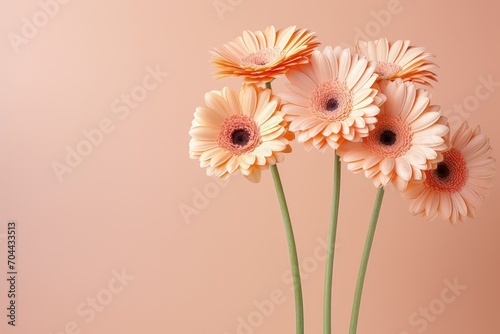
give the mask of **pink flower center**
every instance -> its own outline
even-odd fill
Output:
[[[412,132],[410,127],[399,115],[380,115],[373,131],[371,131],[368,137],[364,139],[365,143],[373,154],[385,157],[394,158],[402,156],[410,149],[412,141]]]
[[[378,74],[381,79],[389,79],[397,75],[402,70],[401,66],[398,65],[393,63],[383,62],[379,62],[376,67],[375,72],[376,73]]]
[[[468,171],[465,160],[461,152],[452,148],[452,149],[444,153],[443,152],[444,160],[438,164],[437,169],[426,171],[426,179],[425,183],[427,187],[441,192],[454,193],[460,191],[466,183],[468,176]]]
[[[339,83],[338,81],[330,80],[319,85],[311,94],[309,104],[309,109],[312,114],[319,118],[331,121],[338,121],[346,119],[352,111],[352,94],[345,83]]]
[[[226,118],[221,127],[218,137],[218,142],[219,146],[228,150],[234,155],[240,155],[251,151],[257,147],[261,142],[259,129],[255,121],[247,115],[233,115],[227,118]]]
[[[282,57],[282,50],[278,46],[273,48],[268,48],[251,53],[245,57],[241,61],[241,65],[244,67],[262,67],[273,63],[277,60]]]

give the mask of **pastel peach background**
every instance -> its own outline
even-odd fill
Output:
[[[418,0],[297,1],[229,0],[155,1],[151,0],[63,1],[45,23],[42,16],[36,18],[42,26],[14,50],[8,36],[21,35],[25,17],[30,21],[42,9],[38,0],[1,0],[0,5],[0,279],[0,332],[30,334],[88,333],[257,334],[294,333],[293,295],[287,273],[289,263],[282,223],[270,175],[266,172],[260,185],[251,184],[238,174],[227,183],[217,184],[188,155],[188,132],[195,107],[202,104],[205,91],[239,85],[238,79],[212,81],[208,50],[238,36],[245,29],[258,30],[272,24],[278,27],[296,25],[314,30],[325,45],[352,45],[360,32],[371,38],[409,39],[436,54],[440,81],[433,91],[434,102],[452,113],[454,105],[469,104],[460,118],[483,127],[498,155],[500,88],[498,2],[487,0],[465,2]],[[358,333],[387,334],[498,333],[500,228],[498,222],[500,193],[497,183],[476,219],[454,226],[441,221],[425,222],[408,214],[408,204],[391,191],[387,192],[369,266]],[[327,235],[332,181],[332,153],[306,152],[295,143],[294,152],[279,166],[290,206],[303,270],[307,333],[321,333],[324,254],[322,246]],[[355,280],[375,192],[370,182],[344,170],[337,255],[335,265],[333,321],[334,333],[347,333]],[[6,255],[5,238],[7,220],[18,221],[18,317],[15,329],[7,325]],[[96,129],[102,121],[107,132],[60,182],[53,169],[53,162],[64,163],[68,147],[75,149],[86,138],[82,131]],[[147,95],[127,113],[119,98],[134,91],[138,95],[149,70],[163,72],[156,82],[149,79]],[[455,280],[463,286],[452,303],[440,302],[443,289]],[[282,292],[279,303],[263,316],[254,305]],[[197,204],[200,209],[187,218],[179,210]],[[196,191],[208,191],[212,198],[197,203]],[[123,270],[129,277],[122,282],[113,278]],[[496,83],[488,89],[478,78],[489,79]],[[94,297],[99,304],[93,317],[90,304]],[[225,4],[226,11],[218,13],[213,3]],[[428,319],[419,314],[431,306]],[[481,97],[474,97],[479,86]]]

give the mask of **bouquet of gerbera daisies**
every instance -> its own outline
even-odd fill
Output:
[[[372,243],[386,187],[391,186],[404,198],[411,200],[410,213],[431,219],[437,216],[454,224],[474,215],[492,184],[495,171],[488,138],[482,134],[479,127],[472,129],[465,122],[453,135],[439,106],[432,104],[429,88],[436,79],[434,57],[422,47],[411,46],[410,41],[389,41],[383,38],[375,41],[359,41],[355,50],[327,46],[320,50],[315,34],[306,29],[291,27],[276,31],[272,25],[263,31],[246,31],[235,40],[212,52],[217,78],[236,76],[244,80],[238,92],[228,87],[206,93],[205,105],[196,109],[190,132],[190,157],[198,160],[207,173],[225,179],[239,171],[252,182],[259,182],[262,170],[271,169],[285,225],[294,283],[297,333],[304,333],[302,293],[298,259],[292,226],[277,166],[291,150],[290,142],[295,139],[304,145],[304,149],[335,150],[333,198],[325,275],[324,308],[324,334],[330,334],[331,328],[332,279],[340,194],[341,161],[354,173],[363,172],[378,189],[359,272],[352,311],[350,334],[356,333],[363,285]],[[281,76],[287,76],[287,91],[273,92],[270,82]]]

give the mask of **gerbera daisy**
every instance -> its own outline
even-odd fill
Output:
[[[245,85],[237,92],[227,87],[220,91],[210,91],[205,96],[206,107],[197,107],[190,131],[191,138],[190,145],[190,158],[199,159],[201,168],[207,167],[207,175],[216,175],[224,180],[231,174],[239,170],[252,182],[259,182],[262,169],[269,168],[269,164],[275,164],[282,161],[284,157],[283,153],[290,152],[289,140],[293,140],[293,134],[287,131],[286,124],[281,116],[277,114],[280,107],[280,101],[278,97],[273,95],[271,90],[257,87],[253,85]]]
[[[269,82],[287,72],[290,68],[299,64],[305,64],[313,51],[320,43],[316,41],[316,37],[313,33],[306,29],[297,30],[295,26],[290,27],[276,31],[274,26],[269,26],[263,31],[244,31],[242,35],[235,40],[212,52],[213,57],[212,61],[218,70],[215,74],[216,79],[231,76],[236,76],[244,78],[245,83],[252,83]]]
[[[441,116],[440,106],[430,105],[430,93],[423,89],[417,89],[412,82],[404,82],[400,79],[393,81],[380,81],[380,89],[387,99],[381,108],[375,128],[361,143],[346,142],[340,146],[338,153],[342,160],[346,162],[349,170],[356,172],[364,171],[366,177],[371,178],[377,187],[385,186],[391,182],[400,190],[404,190],[410,180],[423,180],[423,170],[430,169],[443,159],[442,152],[449,148],[447,137],[449,130],[445,117]]]
[[[377,77],[374,73],[375,65],[357,54],[353,54],[347,49],[326,47],[322,52],[315,50],[312,55],[310,62],[288,72],[286,76],[290,82],[287,86],[291,92],[279,92],[284,104],[282,110],[285,120],[290,122],[290,130],[296,133],[298,141],[304,143],[305,149],[309,150],[314,147],[323,151],[329,147],[336,149],[343,140],[358,141],[363,137],[368,135],[369,130],[373,129],[377,120],[375,116],[379,113],[379,106],[384,102],[384,96],[372,87]]]
[[[401,194],[404,198],[413,200],[410,206],[410,212],[415,215],[421,215],[429,219],[434,219],[438,214],[443,219],[448,220],[452,223],[463,221],[466,216],[474,217],[476,210],[481,204],[488,192],[488,188],[492,185],[495,171],[494,166],[494,160],[490,155],[492,150],[487,137],[481,133],[480,128],[470,129],[466,121],[452,137],[452,148],[443,154],[445,159],[438,164],[436,169],[425,171],[425,181],[421,182],[410,183],[406,191]]]
[[[406,81],[411,81],[425,85],[432,86],[428,80],[437,81],[436,74],[432,72],[438,66],[430,59],[435,56],[425,51],[425,48],[421,47],[410,46],[410,40],[398,40],[393,43],[388,42],[387,38],[383,38],[373,41],[358,41],[357,46],[357,51],[365,56],[370,60],[377,61],[377,67],[375,71],[379,75],[379,79],[386,79],[390,80],[400,78]]]

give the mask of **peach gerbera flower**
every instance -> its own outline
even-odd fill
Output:
[[[437,81],[436,74],[432,72],[438,66],[430,59],[435,56],[425,51],[425,48],[421,47],[410,46],[410,40],[398,40],[393,43],[388,42],[386,38],[368,42],[362,41],[358,41],[357,46],[357,51],[365,56],[370,60],[377,61],[377,67],[375,71],[379,75],[379,79],[386,79],[390,80],[400,78],[406,81],[411,81],[425,85],[432,86],[428,80]]]
[[[412,82],[404,82],[400,79],[393,81],[380,81],[380,89],[387,99],[381,108],[375,128],[361,143],[353,143],[347,142],[341,145],[338,151],[339,156],[347,163],[348,169],[354,172],[364,171],[366,177],[371,178],[376,187],[385,186],[391,182],[400,190],[404,190],[410,180],[423,180],[423,171],[433,168],[443,158],[442,152],[449,148],[447,137],[449,130],[445,117],[441,116],[440,106],[430,105],[430,93],[423,89],[417,89]]]
[[[438,164],[436,169],[425,171],[426,179],[422,182],[410,183],[406,191],[401,194],[404,198],[413,200],[410,207],[410,212],[415,215],[420,215],[432,219],[439,215],[443,219],[448,220],[452,223],[463,221],[466,216],[474,217],[476,209],[480,206],[493,182],[494,172],[494,160],[490,155],[492,150],[487,137],[482,134],[478,126],[472,132],[466,121],[453,136],[451,149],[444,153],[444,160]]]
[[[252,83],[269,82],[287,72],[290,68],[299,64],[305,64],[313,51],[320,43],[316,41],[316,37],[313,33],[306,29],[297,30],[295,26],[290,27],[276,31],[274,26],[269,26],[263,31],[244,31],[242,35],[235,40],[212,52],[213,57],[212,61],[218,70],[215,74],[215,79],[231,76],[236,76],[244,78],[245,83]]]
[[[273,95],[271,90],[257,87],[253,85],[245,85],[237,92],[227,87],[220,91],[210,91],[205,96],[206,107],[197,107],[190,131],[191,138],[190,145],[190,158],[199,159],[201,167],[207,167],[207,175],[216,175],[224,180],[231,174],[239,170],[252,182],[259,182],[262,169],[267,169],[270,165],[282,161],[285,153],[290,152],[289,140],[293,139],[293,133],[289,133],[286,128],[286,124],[281,116],[277,114],[280,106],[280,101],[278,97]]]
[[[377,77],[374,73],[375,65],[357,54],[351,54],[350,50],[346,49],[326,47],[322,52],[315,50],[312,55],[310,63],[291,70],[286,75],[291,84],[286,84],[290,91],[279,93],[284,103],[282,110],[285,120],[290,122],[289,126],[290,130],[296,133],[298,141],[304,143],[305,149],[309,150],[314,147],[323,151],[328,147],[337,148],[339,144],[345,140],[358,141],[363,137],[368,135],[369,130],[373,129],[377,120],[375,116],[380,112],[379,106],[383,103],[385,97],[372,87]]]

